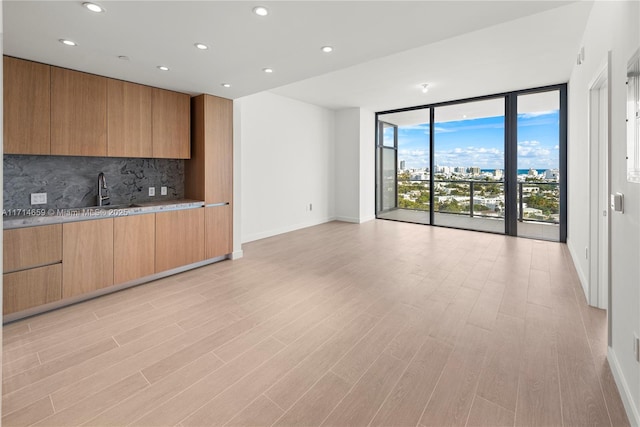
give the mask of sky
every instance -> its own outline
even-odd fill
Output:
[[[462,167],[478,167],[482,169],[504,169],[504,117],[501,116],[439,123],[435,123],[435,164],[439,166]],[[559,110],[518,115],[518,169],[547,169],[559,167]],[[398,132],[398,161],[405,160],[405,167],[409,169],[429,167],[429,124],[400,127]]]

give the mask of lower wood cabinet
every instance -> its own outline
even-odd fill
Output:
[[[114,281],[114,218],[91,220],[63,224],[63,298],[73,297],[113,285]]]
[[[5,230],[3,234],[3,268],[4,272],[9,272],[61,262],[62,258],[62,224],[31,227],[17,229]]]
[[[230,204],[225,205],[205,207],[205,258],[208,259],[225,255],[232,252],[232,208]]]
[[[12,273],[3,274],[3,314],[5,315],[17,312],[48,303],[60,300],[62,296],[62,263],[25,270]]]
[[[156,213],[155,268],[156,272],[160,272],[197,262],[205,260],[204,241],[204,214],[205,208],[190,209]]]
[[[147,214],[114,218],[114,284],[119,284],[151,275],[155,273],[155,214]]]

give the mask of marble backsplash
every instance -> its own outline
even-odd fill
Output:
[[[116,205],[168,200],[184,198],[184,160],[164,159],[143,159],[88,157],[4,155],[3,163],[4,171],[4,209],[89,207],[97,205],[98,173],[103,172],[107,182],[111,204]],[[30,201],[30,193],[47,193],[47,204],[31,206]],[[152,197],[148,196],[148,188],[152,186],[156,187],[156,196]],[[160,186],[167,186],[168,193],[165,197],[160,195]]]

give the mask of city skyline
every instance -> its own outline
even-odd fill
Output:
[[[504,116],[498,116],[439,123],[435,122],[435,163],[441,166],[454,167],[464,165],[479,167],[483,169],[504,169]],[[559,169],[559,109],[535,113],[518,114],[518,169]],[[429,124],[398,127],[398,162],[404,161],[406,169],[415,169],[429,167]]]

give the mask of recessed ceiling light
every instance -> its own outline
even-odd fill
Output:
[[[86,2],[82,4],[84,7],[93,12],[98,13],[105,12],[106,10],[101,6],[95,3],[87,2]]]
[[[231,86],[231,84],[225,83],[224,83],[220,85],[226,88],[230,88]]]
[[[169,71],[169,67],[165,66],[157,66],[158,69],[164,71]]]
[[[427,93],[429,89],[429,84],[425,83],[421,85],[422,89],[423,94],[424,93]]]
[[[273,73],[273,69],[269,68],[265,68],[262,70],[266,73]]]
[[[195,47],[201,50],[207,50],[209,47],[205,44],[201,43],[197,43],[196,42]]]
[[[321,48],[322,52],[327,53],[329,53],[333,51],[333,47],[331,46],[324,46]]]
[[[59,39],[59,43],[60,42],[65,45],[70,46],[77,46],[77,43],[74,42],[70,40],[66,39]]]
[[[259,16],[264,16],[268,15],[268,11],[265,7],[261,6],[258,6],[253,9],[253,11],[254,13]]]

